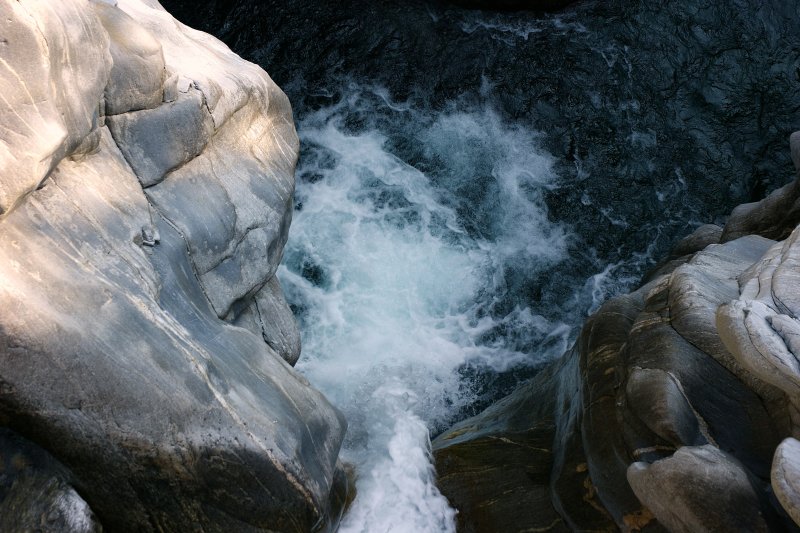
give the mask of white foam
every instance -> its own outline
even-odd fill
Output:
[[[467,17],[460,22],[461,31],[471,35],[477,31],[487,31],[491,38],[510,46],[515,46],[520,41],[528,41],[531,35],[544,32],[568,35],[584,34],[588,32],[587,27],[572,19],[575,17],[554,15],[532,18],[521,17],[513,20],[500,16],[487,14],[482,18]]]
[[[348,98],[301,121],[297,128],[306,147],[298,174],[316,179],[298,182],[297,199],[303,206],[295,214],[281,275],[289,301],[300,307],[304,352],[297,367],[344,412],[350,424],[342,457],[356,464],[358,496],[341,529],[348,532],[397,532],[454,531],[454,512],[435,487],[428,428],[444,426],[476,396],[458,370],[466,363],[502,371],[515,366],[540,363],[519,348],[534,338],[547,340],[559,354],[566,347],[570,332],[566,325],[550,322],[522,305],[498,314],[494,307],[505,289],[505,270],[516,263],[531,271],[552,266],[566,256],[567,232],[548,220],[541,192],[556,185],[551,158],[536,147],[536,133],[505,125],[492,110],[446,113],[433,117],[407,104],[391,102],[383,90],[356,90]],[[392,154],[385,132],[402,120],[421,148],[425,164],[439,166],[428,175]],[[367,117],[357,132],[350,132],[344,123],[346,115]],[[391,113],[397,122],[380,122],[380,113]],[[481,197],[468,197],[476,186],[485,192]]]

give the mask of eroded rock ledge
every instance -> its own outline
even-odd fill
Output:
[[[53,456],[52,489],[87,505],[85,525],[91,531],[95,515],[106,530],[319,531],[335,528],[348,486],[337,456],[346,425],[340,414],[291,367],[300,353],[298,332],[275,275],[290,224],[298,143],[287,98],[261,68],[240,59],[215,38],[180,25],[153,0],[60,0],[56,2],[0,0],[0,72],[0,424],[9,428],[11,442],[28,442]],[[47,468],[31,470],[23,459],[12,487],[47,480]]]
[[[458,510],[460,532],[517,531],[795,531],[800,523],[800,419],[800,226],[800,181],[796,180],[761,202],[736,207],[725,227],[704,226],[682,241],[636,292],[610,300],[588,319],[573,349],[511,395],[439,436],[433,443],[440,488]],[[794,164],[800,171],[800,132],[790,137]]]

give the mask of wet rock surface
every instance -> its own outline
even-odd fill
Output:
[[[346,424],[342,416],[289,365],[298,359],[299,337],[275,275],[290,222],[298,144],[287,98],[263,70],[237,57],[215,38],[181,25],[153,1],[69,2],[1,1],[4,105],[0,110],[4,131],[0,164],[0,423],[52,455],[60,465],[56,474],[32,475],[3,486],[1,521],[17,515],[30,522],[53,516],[54,531],[76,516],[84,521],[67,530],[146,531],[301,531],[334,529],[351,485],[337,459]],[[235,324],[254,308],[260,315],[245,328]]]

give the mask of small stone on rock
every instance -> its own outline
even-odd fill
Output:
[[[157,230],[152,226],[146,225],[142,227],[142,244],[146,246],[154,246],[160,242],[160,236]]]

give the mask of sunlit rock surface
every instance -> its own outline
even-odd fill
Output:
[[[737,207],[724,228],[706,225],[679,243],[636,292],[609,300],[586,322],[573,349],[511,395],[439,436],[433,443],[441,490],[458,510],[461,531],[600,530],[669,531],[788,531],[800,525],[800,472],[797,468],[800,376],[800,228],[795,230],[798,181],[794,181],[760,202]],[[798,167],[798,133],[791,136],[792,153]]]
[[[290,367],[299,355],[299,336],[275,275],[290,222],[298,145],[288,100],[261,68],[240,59],[216,39],[179,24],[153,0],[39,2],[1,0],[0,143],[0,422],[51,453],[69,472],[56,487],[86,502],[104,528],[112,530],[305,531],[335,528],[348,487],[336,458],[346,425],[340,414]]]

